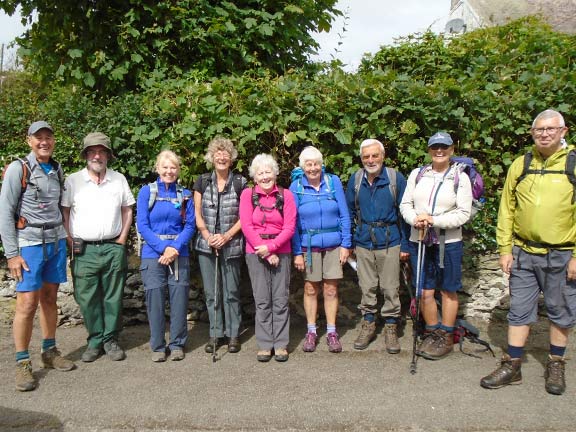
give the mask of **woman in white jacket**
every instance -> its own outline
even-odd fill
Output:
[[[408,179],[408,183],[400,207],[401,214],[407,223],[411,225],[410,254],[414,276],[412,280],[416,280],[419,231],[425,231],[424,241],[426,246],[423,269],[420,279],[421,299],[420,307],[426,326],[424,339],[418,349],[417,355],[433,360],[441,359],[453,351],[453,335],[458,309],[458,299],[457,292],[462,288],[461,275],[463,248],[461,226],[470,219],[472,204],[472,193],[470,180],[466,173],[460,171],[457,164],[452,163],[451,158],[454,152],[453,141],[448,133],[438,132],[428,140],[428,152],[432,160],[431,164],[413,170]],[[442,315],[440,321],[434,293],[437,288],[441,291]]]

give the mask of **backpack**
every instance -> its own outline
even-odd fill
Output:
[[[16,159],[21,163],[22,170],[21,187],[21,191],[16,213],[14,217],[17,224],[20,228],[26,227],[26,221],[21,220],[20,211],[22,203],[22,198],[29,184],[32,170],[28,158],[25,157]],[[49,162],[57,173],[61,191],[60,198],[62,198],[62,193],[65,188],[65,181],[62,168],[60,164],[51,158],[50,158]],[[4,180],[8,164],[4,168],[2,178]]]
[[[360,210],[359,199],[359,192],[364,174],[364,169],[362,168],[357,170],[354,176],[354,200],[356,212],[356,216],[355,221],[356,225],[360,225],[362,221]],[[389,190],[391,194],[396,208],[397,192],[397,171],[394,169],[389,167],[385,167],[385,169],[389,179]],[[399,219],[397,216],[397,220],[399,224]]]
[[[485,201],[485,190],[483,178],[476,168],[473,158],[458,156],[451,158],[451,168],[454,167],[454,191],[456,194],[459,184],[459,175],[463,172],[467,174],[470,180],[473,199],[471,213],[468,221],[472,220],[477,213],[483,208]],[[431,168],[431,164],[428,164],[421,167],[416,178],[416,185],[420,180],[426,170]]]
[[[177,198],[158,197],[158,185],[156,181],[148,184],[150,192],[148,203],[148,210],[151,211],[157,201],[168,201],[174,204],[174,207],[180,210],[180,213],[182,225],[185,225],[186,221],[187,201],[191,199],[192,195],[184,195],[184,187],[176,182],[176,190]],[[143,241],[137,226],[136,225],[137,239],[137,255],[140,257]]]
[[[242,175],[234,172],[232,180],[233,187],[235,191],[239,199],[243,189],[242,180]],[[208,186],[208,184],[212,183],[212,173],[203,173],[200,178],[201,181],[200,186],[200,193],[203,194]]]
[[[291,172],[291,182],[298,181],[296,193],[295,193],[297,201],[297,206],[299,206],[300,197],[305,194],[302,179],[304,172],[301,167],[295,167]],[[324,167],[322,167],[323,179],[328,188],[329,193],[328,195],[324,194],[320,195],[322,199],[327,199],[336,200],[335,189],[334,190],[332,175],[324,172]]]
[[[565,168],[563,171],[555,170],[544,170],[546,169],[537,170],[529,168],[534,154],[530,151],[524,155],[524,159],[523,170],[521,174],[517,179],[516,186],[529,174],[539,174],[543,175],[548,174],[565,174],[573,187],[572,205],[576,202],[576,176],[574,172],[576,167],[576,149],[573,149],[568,152],[566,159]]]
[[[267,207],[260,204],[260,198],[259,194],[255,190],[255,188],[251,188],[251,200],[253,208],[258,207],[263,211],[271,211],[276,208],[283,218],[284,194],[284,188],[280,186],[277,186],[278,190],[278,194],[276,196],[276,200],[275,204],[271,207]]]

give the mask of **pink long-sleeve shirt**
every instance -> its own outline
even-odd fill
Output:
[[[297,212],[293,195],[286,187],[283,192],[284,198],[283,217],[277,209],[267,211],[257,207],[253,208],[252,199],[252,188],[246,188],[242,193],[240,199],[240,206],[239,213],[242,231],[246,240],[246,253],[251,254],[255,254],[255,247],[262,245],[267,245],[270,252],[276,254],[291,253],[291,240],[295,230]],[[276,202],[276,196],[279,192],[277,185],[268,193],[265,193],[257,184],[254,189],[260,197],[260,205],[266,207],[273,207]],[[261,234],[275,235],[275,238],[262,239]]]

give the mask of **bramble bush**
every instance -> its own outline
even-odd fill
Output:
[[[452,39],[430,33],[410,35],[364,59],[358,73],[346,73],[336,63],[319,68],[318,72],[292,70],[281,76],[257,68],[238,76],[229,75],[207,79],[203,73],[192,71],[172,80],[151,73],[142,90],[104,99],[76,87],[40,87],[24,73],[17,73],[6,80],[0,98],[0,156],[5,160],[27,151],[24,132],[31,121],[44,117],[55,127],[58,144],[56,154],[70,172],[84,165],[78,156],[82,137],[92,131],[102,131],[111,137],[118,160],[113,167],[125,174],[135,190],[155,177],[151,169],[156,155],[162,148],[171,148],[184,159],[181,182],[190,186],[195,177],[206,170],[203,157],[208,141],[218,134],[234,139],[239,152],[236,168],[245,174],[253,156],[261,152],[272,153],[281,166],[280,184],[288,185],[290,168],[296,166],[299,153],[307,145],[316,145],[324,155],[327,167],[345,182],[359,166],[358,145],[364,138],[375,137],[386,144],[387,162],[405,174],[426,161],[426,142],[429,136],[439,130],[449,131],[455,140],[456,153],[475,157],[486,183],[488,201],[467,232],[474,238],[470,245],[474,251],[493,251],[498,200],[508,166],[531,145],[529,130],[533,117],[543,109],[554,108],[563,113],[569,125],[574,123],[573,102],[575,98],[575,36],[557,33],[538,20],[530,18],[516,21],[505,26],[478,30]]]

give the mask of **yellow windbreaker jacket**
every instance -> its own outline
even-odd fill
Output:
[[[529,174],[518,184],[518,179],[523,170],[524,156],[517,158],[510,166],[502,193],[499,210],[497,228],[497,239],[498,247],[500,255],[511,254],[513,245],[517,245],[527,252],[537,254],[547,254],[547,249],[543,247],[536,247],[534,243],[547,245],[551,248],[562,249],[572,249],[574,258],[576,254],[576,205],[572,204],[573,192],[573,187],[564,171],[568,152],[575,147],[571,146],[560,150],[544,161],[534,146],[532,150],[533,156],[529,169],[561,171],[563,173]]]

